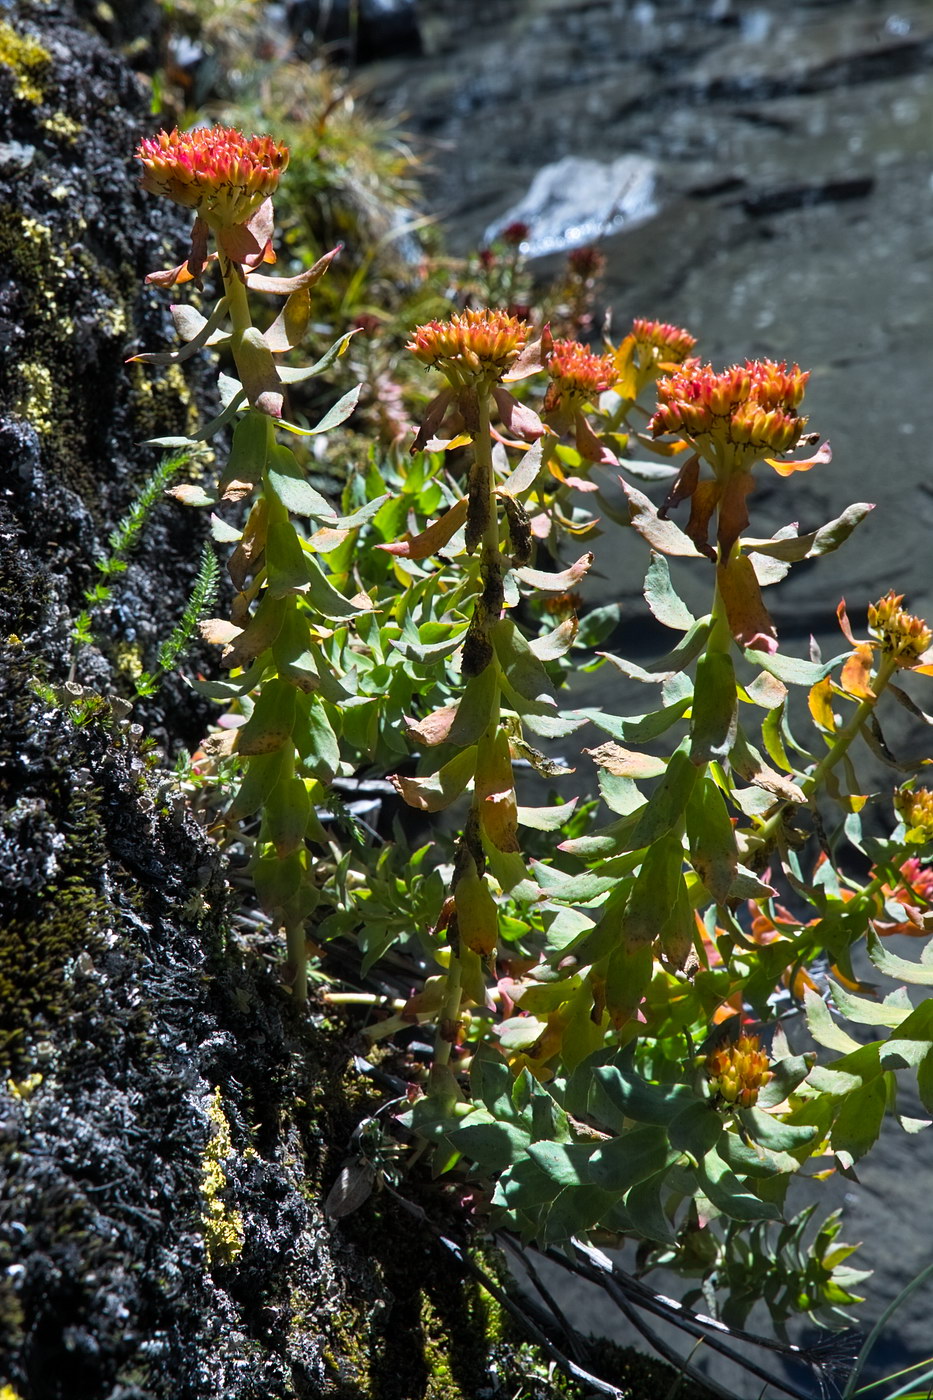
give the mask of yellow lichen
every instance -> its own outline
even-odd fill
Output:
[[[82,131],[81,124],[73,119],[63,112],[57,112],[42,121],[40,125],[51,134],[59,136],[71,144],[75,142]]]
[[[50,431],[54,424],[54,386],[52,376],[48,368],[36,362],[25,362],[19,368],[19,378],[22,386],[14,410],[23,418],[41,435]]]
[[[211,1265],[232,1263],[242,1251],[244,1239],[244,1228],[242,1214],[226,1204],[223,1198],[228,1186],[225,1165],[233,1150],[229,1124],[222,1107],[221,1092],[218,1085],[207,1112],[214,1129],[202,1159],[201,1193],[204,1203],[201,1218],[208,1260]]]
[[[51,61],[51,56],[35,38],[18,34],[9,24],[4,21],[0,23],[0,64],[10,69],[15,76],[14,94],[18,98],[33,104],[42,102],[44,94],[38,80]]]
[[[121,642],[114,645],[114,658],[117,669],[135,681],[140,679],[143,673],[142,655],[140,646],[135,643]]]
[[[29,1099],[43,1081],[42,1073],[35,1072],[20,1080],[8,1078],[6,1082],[7,1090],[13,1098],[24,1101]],[[4,1400],[4,1391],[0,1391],[0,1400]]]

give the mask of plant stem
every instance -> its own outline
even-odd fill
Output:
[[[490,626],[498,620],[502,608],[501,557],[488,399],[482,388],[478,395],[479,421],[474,441],[473,490],[478,485],[486,494],[485,524],[480,545],[480,594],[475,605],[477,621],[488,639]],[[452,1048],[462,1013],[463,981],[462,967],[458,948],[453,946],[446,981],[445,996],[438,1023],[430,1085],[430,1092],[442,1099],[450,1099],[456,1087],[449,1070]],[[491,697],[487,724],[480,740],[480,747],[494,744],[499,724],[500,688],[497,682]],[[475,784],[466,830],[480,839],[480,798]],[[488,665],[498,668],[498,664],[490,644]],[[477,859],[477,865],[482,875],[482,863]]]

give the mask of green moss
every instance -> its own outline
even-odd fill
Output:
[[[225,1165],[233,1150],[229,1124],[223,1110],[220,1086],[217,1086],[208,1111],[213,1130],[202,1158],[201,1194],[203,1201],[201,1220],[208,1260],[211,1265],[233,1263],[242,1251],[244,1239],[243,1216],[226,1202],[229,1186]]]
[[[51,62],[51,55],[37,40],[27,35],[21,35],[3,20],[0,24],[0,64],[10,69],[15,76],[14,94],[19,99],[34,105],[41,103],[45,94],[40,81]]]
[[[65,790],[71,778],[66,768],[60,778],[61,788],[50,785],[42,800],[24,797],[3,817],[14,839],[22,845],[33,826],[37,829],[37,850],[43,850],[42,828],[56,829],[48,881],[23,896],[0,928],[0,1070],[18,1070],[28,1056],[31,1043],[64,1014],[68,991],[67,968],[81,954],[95,951],[99,932],[108,924],[106,901],[98,890],[98,872],[107,855],[98,813],[100,795],[92,785]],[[41,918],[33,916],[41,908]]]

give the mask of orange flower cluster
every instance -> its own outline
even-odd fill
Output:
[[[868,608],[868,628],[881,643],[882,653],[896,659],[898,666],[909,669],[915,668],[917,663],[933,642],[933,632],[924,620],[901,609],[904,595],[896,595],[891,589],[883,598]]]
[[[662,363],[682,364],[697,344],[697,339],[686,330],[672,324],[637,317],[632,323],[632,335],[642,364],[656,360]]]
[[[246,224],[263,202],[275,192],[289,159],[288,147],[265,136],[244,137],[239,131],[221,126],[186,131],[159,132],[157,136],[140,142],[136,155],[143,166],[142,187],[151,193],[164,196],[183,206],[195,209],[211,229],[218,230]]]
[[[547,367],[552,382],[548,389],[544,407],[546,411],[562,406],[569,408],[572,403],[592,402],[598,395],[616,383],[618,374],[612,355],[596,355],[578,341],[566,339],[554,341]]]
[[[529,326],[503,310],[467,310],[445,322],[433,321],[417,327],[406,348],[424,363],[439,370],[458,387],[482,378],[498,381],[517,360],[528,339]]]
[[[655,437],[668,432],[687,437],[718,472],[742,468],[768,453],[786,453],[798,444],[807,420],[796,413],[810,375],[795,364],[788,369],[786,362],[747,361],[716,374],[711,365],[688,363],[679,371],[658,381],[659,405],[648,426]]]
[[[544,428],[537,414],[512,396],[501,381],[507,376],[510,382],[527,377],[543,368],[543,356],[551,342],[547,329],[540,339],[528,343],[529,325],[504,310],[467,310],[442,323],[435,320],[417,327],[406,348],[427,365],[439,370],[449,383],[428,405],[410,451],[421,451],[430,443],[436,448],[477,432],[480,396],[491,394],[506,431],[529,440],[542,436]],[[448,438],[435,437],[445,420]]]
[[[760,1048],[760,1041],[756,1035],[743,1034],[733,1043],[725,1043],[710,1053],[706,1061],[706,1072],[711,1090],[727,1103],[750,1109],[756,1102],[760,1091],[772,1077],[767,1053]]]

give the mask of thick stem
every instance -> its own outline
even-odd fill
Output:
[[[233,334],[231,348],[235,363],[240,342],[245,331],[252,327],[252,323],[245,283],[238,274],[236,266],[221,253],[220,260],[220,267],[227,299]]]
[[[480,545],[480,595],[476,605],[478,622],[484,634],[489,666],[498,666],[488,638],[489,628],[498,618],[501,607],[501,574],[502,566],[488,399],[481,388],[479,394],[479,422],[474,441],[474,480],[486,494],[484,513],[485,524]],[[429,1091],[443,1100],[456,1096],[456,1086],[449,1068],[452,1048],[461,1018],[463,993],[461,964],[457,948],[453,947],[447,976],[444,1001],[440,1012]],[[499,721],[500,688],[496,683],[491,700],[488,722],[481,742],[494,743]],[[479,797],[475,788],[466,830],[480,831]]]

